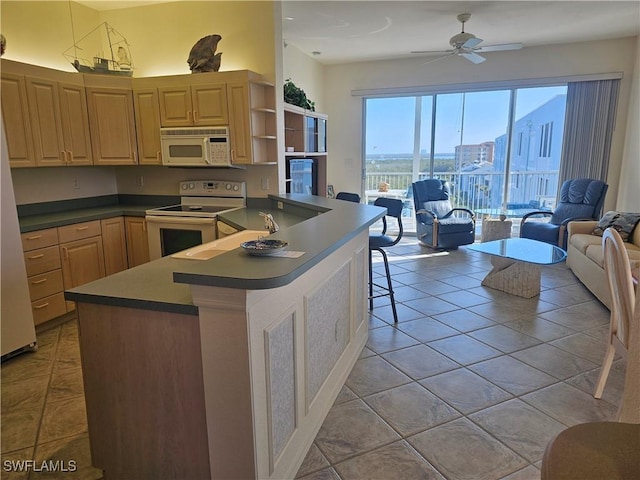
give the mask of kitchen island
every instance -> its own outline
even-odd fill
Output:
[[[366,301],[368,266],[368,227],[382,216],[385,209],[311,196],[288,195],[269,198],[278,219],[290,214],[298,219],[270,237],[287,241],[289,251],[305,252],[297,258],[249,256],[239,247],[204,261],[164,258],[65,292],[66,299],[77,301],[79,328],[92,463],[105,471],[105,478],[243,478],[293,478],[323,421],[367,340]],[[257,229],[262,220],[248,208],[221,220],[240,228]]]

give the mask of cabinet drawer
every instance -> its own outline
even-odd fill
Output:
[[[64,294],[60,292],[45,298],[32,302],[32,307],[34,322],[37,325],[64,314],[67,312],[66,304],[64,298]]]
[[[62,227],[58,227],[58,232],[59,242],[63,243],[82,239],[101,235],[100,220],[93,221],[75,224]]]
[[[57,245],[27,252],[24,253],[24,255],[27,276],[32,276],[47,272],[61,268],[61,263],[59,249]]]
[[[25,252],[58,244],[58,235],[57,228],[52,228],[50,229],[42,230],[31,232],[21,234],[22,243],[23,249]]]
[[[29,277],[28,280],[30,295],[31,300],[34,301],[63,291],[63,282],[62,271],[59,269],[39,275]]]

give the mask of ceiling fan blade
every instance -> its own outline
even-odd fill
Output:
[[[455,52],[453,52],[448,54],[428,61],[423,63],[423,65],[426,65],[440,60],[446,58],[450,57],[453,55],[455,55]]]
[[[472,37],[474,38],[469,38],[461,47],[461,48],[468,49],[475,47],[483,41],[484,40],[476,37]]]
[[[483,57],[475,53],[471,52],[471,53],[466,52],[462,52],[458,55],[464,56],[463,57],[475,64],[483,63],[486,59]]]
[[[442,51],[412,51],[409,53],[415,54],[432,55],[439,54],[443,55],[452,53],[455,51],[453,50],[446,50]]]
[[[518,50],[524,47],[522,43],[508,43],[510,44],[505,44],[491,45],[479,47],[474,49],[475,52],[488,52],[497,51]]]

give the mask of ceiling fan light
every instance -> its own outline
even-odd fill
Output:
[[[467,42],[472,39],[476,38],[474,34],[463,32],[452,36],[449,42],[451,46],[455,48],[459,48],[461,47]]]

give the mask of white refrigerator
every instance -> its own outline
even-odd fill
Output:
[[[0,229],[0,258],[1,270],[0,285],[1,295],[0,300],[1,352],[2,356],[28,348],[36,348],[36,337],[23,254],[14,193],[9,164],[6,138],[3,125],[0,120],[1,140],[0,202],[1,206]]]

